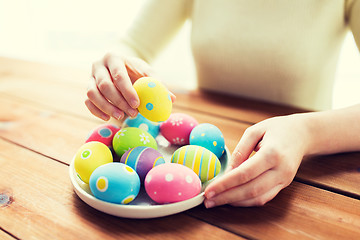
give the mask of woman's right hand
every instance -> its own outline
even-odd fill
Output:
[[[85,100],[85,104],[92,114],[106,121],[113,117],[118,120],[123,118],[125,114],[134,117],[138,114],[137,107],[139,106],[140,102],[138,95],[132,85],[135,81],[141,77],[153,75],[153,72],[149,64],[139,58],[131,57],[126,57],[108,53],[99,61],[95,62],[92,66],[92,75],[87,92],[87,99]]]

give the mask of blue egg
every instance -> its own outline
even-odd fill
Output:
[[[148,132],[155,138],[158,136],[160,129],[160,124],[158,123],[153,122],[149,120],[144,117],[139,113],[138,114],[135,118],[127,118],[124,122],[124,127],[135,127],[139,128]],[[151,107],[150,105],[149,108]]]
[[[190,134],[190,138],[189,139],[190,145],[196,145],[201,146],[213,152],[219,159],[225,150],[225,143],[223,135],[219,128],[212,124],[208,123],[201,123],[203,124],[199,124],[193,128]]]
[[[106,164],[102,165],[95,169],[90,178],[89,185],[91,191],[95,197],[101,200],[113,203],[120,204],[127,204],[134,200],[138,194],[140,189],[140,179],[138,175],[135,170],[128,166],[122,163],[116,162]]]

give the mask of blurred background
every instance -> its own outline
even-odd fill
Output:
[[[63,0],[59,1],[39,0],[0,0],[0,56],[18,58],[22,59],[76,67],[88,70],[90,75],[92,62],[101,58],[115,43],[123,35],[145,0]],[[172,42],[159,57],[153,65],[164,81],[180,83],[182,87],[192,88],[196,87],[195,78],[189,43],[189,34],[190,24],[187,23]],[[360,55],[351,34],[347,34],[337,71],[337,78],[334,90],[334,108],[343,107],[360,102]]]

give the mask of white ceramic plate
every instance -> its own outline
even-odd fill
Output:
[[[69,167],[70,178],[75,192],[85,203],[94,208],[105,213],[120,217],[141,219],[162,217],[178,213],[192,208],[201,204],[204,200],[204,191],[205,187],[209,182],[203,184],[201,193],[193,198],[180,202],[160,205],[151,200],[147,195],[143,187],[134,201],[127,205],[117,204],[106,202],[96,198],[92,194],[88,185],[80,180],[74,169],[74,158]],[[160,136],[156,139],[158,143],[159,151],[163,154],[165,161],[169,161],[173,153],[178,147],[170,146],[168,142]],[[225,152],[220,159],[221,164],[222,166],[221,171],[218,176],[222,174],[226,167],[229,157],[229,150],[226,148]]]

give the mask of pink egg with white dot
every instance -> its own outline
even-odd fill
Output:
[[[174,113],[170,115],[170,116],[167,120],[160,125],[160,131],[161,133],[171,144],[181,146],[190,144],[189,143],[189,137],[191,132],[194,127],[198,125],[198,123],[196,119],[191,116],[187,114],[181,113]]]
[[[179,164],[175,163],[166,163],[157,166],[150,170],[145,179],[145,189],[150,198],[159,204],[180,202],[194,197],[198,195],[201,191],[201,182],[198,176],[189,168]]]

